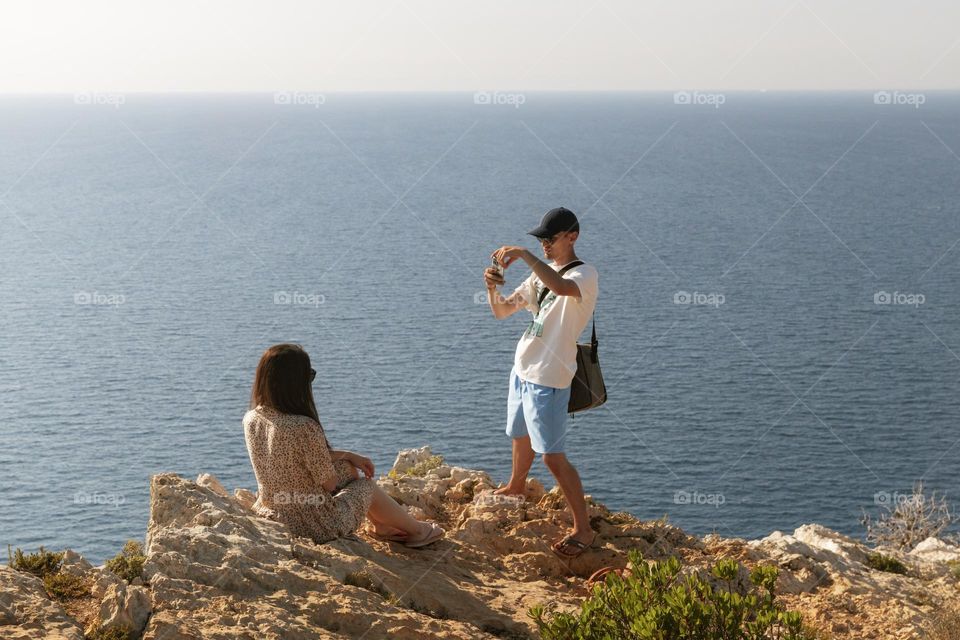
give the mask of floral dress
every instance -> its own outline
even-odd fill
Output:
[[[306,416],[282,413],[261,404],[244,415],[243,422],[246,444],[258,485],[258,497],[252,508],[260,515],[287,524],[293,535],[312,538],[318,544],[351,534],[359,528],[372,501],[374,485],[372,480],[355,477],[356,469],[346,460],[333,461],[324,432],[320,424]],[[325,490],[322,484],[335,477],[337,484],[332,493]]]

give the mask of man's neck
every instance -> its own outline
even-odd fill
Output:
[[[574,261],[578,260],[578,258],[574,252],[570,252],[570,253],[564,256],[560,256],[553,260],[552,265],[557,269],[561,268],[566,265]]]

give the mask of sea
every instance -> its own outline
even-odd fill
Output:
[[[498,246],[519,245],[540,252],[529,232],[551,207],[568,206],[582,221],[576,253],[600,273],[595,321],[608,402],[571,419],[566,449],[588,493],[615,511],[668,520],[692,533],[755,538],[816,522],[862,539],[862,520],[910,499],[916,485],[960,500],[960,93],[888,91],[836,93],[737,92],[563,93],[558,92],[147,94],[0,95],[0,546],[77,550],[96,563],[117,553],[127,539],[144,539],[152,474],[213,474],[228,488],[257,489],[241,426],[259,356],[272,343],[299,342],[312,358],[318,411],[332,445],[368,456],[386,474],[399,450],[427,445],[450,464],[485,470],[499,483],[510,477],[510,440],[505,434],[506,398],[515,345],[530,319],[528,311],[495,321],[486,303],[482,273]],[[506,271],[508,291],[530,273],[518,262]],[[539,459],[530,472],[549,488],[554,482]]]

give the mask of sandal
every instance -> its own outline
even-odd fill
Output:
[[[444,535],[446,533],[444,529],[435,523],[430,523],[430,532],[425,536],[418,540],[406,541],[400,541],[405,546],[411,548],[421,548],[429,545],[441,539]]]
[[[381,535],[381,534],[376,533],[375,529],[371,527],[365,527],[364,533],[377,540],[391,542],[396,542],[401,543],[406,542],[409,538],[409,534],[398,529],[398,533]]]
[[[586,581],[586,586],[589,588],[596,584],[605,584],[606,578],[609,574],[614,574],[622,578],[626,578],[632,575],[629,568],[618,568],[609,566],[596,570]]]
[[[551,545],[551,549],[556,556],[565,559],[573,559],[578,557],[583,554],[586,550],[592,546],[596,539],[597,535],[595,532],[593,537],[589,543],[580,542],[570,535]],[[572,547],[576,550],[571,553],[561,550],[567,547]]]

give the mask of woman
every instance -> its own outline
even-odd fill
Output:
[[[278,344],[266,350],[260,360],[255,377],[249,410],[243,419],[246,444],[258,484],[258,497],[253,508],[258,514],[287,524],[294,535],[308,537],[319,543],[354,534],[362,523],[365,515],[372,522],[374,535],[416,548],[428,545],[440,539],[445,531],[438,525],[414,519],[373,481],[374,465],[370,459],[351,452],[330,449],[318,417],[311,388],[316,372],[311,368],[309,356],[298,344]],[[360,478],[357,468],[363,471],[365,478]]]

